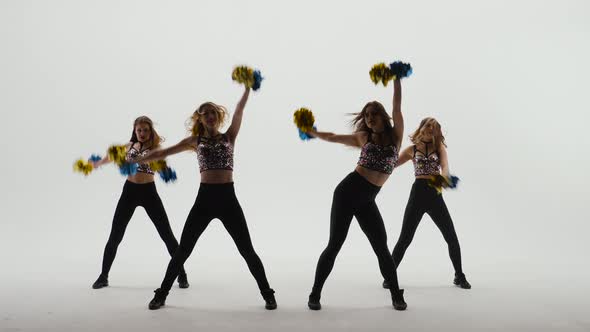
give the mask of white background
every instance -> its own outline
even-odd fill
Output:
[[[295,1],[24,1],[9,0],[0,2],[1,135],[0,330],[185,329],[229,330],[390,329],[394,327],[417,329],[559,330],[582,331],[590,328],[586,312],[589,306],[588,226],[589,142],[587,133],[590,105],[587,97],[590,50],[589,4],[584,1],[365,1],[347,5],[343,2]],[[233,109],[243,90],[230,79],[231,69],[240,63],[259,68],[265,77],[261,90],[251,95],[236,148],[234,180],[253,238],[279,302],[280,311],[265,313],[253,279],[220,222],[211,223],[186,265],[192,288],[172,291],[166,310],[148,312],[147,304],[163,275],[169,258],[144,210],[136,209],[110,274],[111,287],[97,291],[89,288],[99,273],[103,250],[124,178],[110,165],[86,178],[72,172],[72,161],[129,140],[133,120],[142,114],[152,118],[167,147],[186,136],[185,122],[197,105],[209,100]],[[376,99],[391,109],[392,87],[373,86],[367,72],[375,62],[410,61],[415,74],[403,82],[403,112],[408,136],[425,116],[439,119],[447,139],[451,170],[462,179],[459,190],[444,193],[461,243],[464,269],[474,288],[467,292],[451,286],[453,272],[442,236],[428,217],[424,218],[398,272],[410,308],[404,313],[392,311],[387,292],[380,289],[381,277],[371,248],[355,221],[324,290],[322,312],[308,312],[306,303],[317,260],[328,239],[330,202],[334,187],[355,165],[359,151],[325,142],[300,142],[291,119],[294,110],[305,105],[314,111],[319,129],[343,133],[350,132],[348,113],[359,111],[366,102]],[[156,183],[178,237],[198,189],[199,177],[195,154],[185,153],[168,158],[180,177],[176,184]],[[396,170],[377,198],[392,247],[399,234],[404,209],[413,179],[410,164]]]

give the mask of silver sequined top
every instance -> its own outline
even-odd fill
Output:
[[[150,148],[137,150],[133,145],[132,145],[130,149],[127,152],[126,157],[126,161],[130,162],[134,162],[134,160],[140,157],[142,157],[146,155],[150,152]],[[137,172],[140,172],[153,175],[154,173],[152,169],[150,168],[149,163],[140,163],[142,164],[138,164]]]
[[[414,145],[414,155],[412,160],[414,165],[414,172],[415,176],[432,175],[436,175],[440,174],[440,169],[441,169],[439,156],[435,150],[429,153],[427,148],[426,153],[419,150]]]
[[[227,136],[228,135],[222,134],[219,140],[199,136],[196,150],[200,171],[201,172],[214,169],[227,170],[233,170],[233,165],[234,147]]]
[[[398,160],[398,151],[395,145],[384,146],[373,143],[371,139],[371,134],[369,134],[367,142],[363,145],[357,165],[386,174],[391,174]]]

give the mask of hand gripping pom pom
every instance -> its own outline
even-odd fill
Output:
[[[115,164],[119,166],[123,165],[126,161],[125,159],[127,150],[125,145],[113,145],[108,148],[108,155],[109,159],[113,161]]]
[[[93,162],[97,162],[103,159],[102,158],[100,155],[92,154],[90,158],[87,160]]]
[[[315,119],[313,114],[310,109],[304,108],[300,108],[294,112],[294,122],[297,128],[303,132],[306,133],[312,130],[314,126]]]
[[[232,79],[237,82],[244,85],[249,88],[252,88],[255,92],[260,88],[262,80],[264,79],[261,74],[260,70],[255,70],[249,67],[245,66],[239,66],[233,69],[232,75]]]
[[[396,62],[391,63],[389,67],[390,70],[393,75],[400,79],[408,77],[413,73],[413,70],[410,64],[399,61],[394,61]]]

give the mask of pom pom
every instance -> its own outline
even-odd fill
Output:
[[[260,88],[262,80],[264,79],[261,74],[259,70],[254,70],[254,83],[252,87],[253,90],[256,91]]]
[[[159,172],[164,169],[167,168],[167,162],[164,160],[156,160],[158,161],[153,161],[149,163],[150,168],[155,172]]]
[[[304,133],[308,132],[314,128],[315,119],[310,109],[304,108],[300,108],[294,112],[294,122],[297,128]]]
[[[251,88],[255,91],[259,89],[261,85],[263,78],[259,70],[255,70],[249,67],[245,66],[239,66],[233,69],[232,75],[232,79],[237,82],[244,85],[249,88]]]
[[[119,166],[119,170],[122,175],[127,176],[135,175],[137,172],[137,170],[139,165],[136,163],[129,163],[125,162],[120,165]]]
[[[374,65],[369,72],[371,80],[373,81],[373,83],[377,85],[380,82],[382,82],[383,86],[387,86],[388,82],[392,80],[396,78],[396,77],[385,63],[381,63]]]
[[[298,130],[299,136],[301,140],[305,141],[317,138],[313,136],[312,136],[298,128]],[[315,130],[317,129],[316,126],[313,126],[314,131]]]
[[[86,176],[90,174],[91,173],[93,169],[93,165],[87,161],[86,161],[82,159],[78,159],[74,164],[74,171],[82,173]]]
[[[413,73],[413,69],[409,63],[404,63],[400,61],[396,61],[392,63],[391,63],[389,67],[390,70],[392,74],[396,77],[400,79],[408,77]]]
[[[93,162],[97,162],[103,159],[102,158],[100,155],[92,154],[90,158],[89,157],[88,161]]]
[[[108,148],[108,155],[109,159],[113,161],[115,164],[119,166],[123,165],[126,161],[126,154],[127,150],[125,145],[113,145]]]
[[[161,179],[167,183],[176,181],[177,179],[176,171],[169,167],[167,167],[158,172],[161,178]]]
[[[448,188],[453,189],[457,188],[458,183],[460,179],[456,176],[452,175],[451,174],[449,178],[439,174],[440,175],[432,175],[427,184],[437,190],[438,193],[441,193],[443,189],[447,189]]]

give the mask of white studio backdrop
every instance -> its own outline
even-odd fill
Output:
[[[2,31],[0,121],[3,185],[0,194],[2,279],[13,281],[49,277],[89,284],[97,277],[114,210],[125,179],[110,165],[85,178],[71,170],[74,159],[104,152],[109,145],[128,141],[134,119],[142,114],[152,118],[167,147],[187,136],[185,122],[198,105],[208,100],[227,106],[231,115],[243,89],[229,78],[234,65],[244,64],[259,68],[265,77],[260,91],[251,93],[236,146],[234,179],[255,245],[271,279],[311,286],[315,264],[328,239],[330,203],[334,187],[354,167],[360,151],[320,141],[300,142],[292,120],[293,111],[303,106],[313,109],[319,129],[341,133],[350,132],[348,113],[358,112],[367,101],[378,100],[391,110],[392,87],[373,86],[367,72],[376,62],[400,60],[412,63],[415,74],[403,81],[404,147],[423,116],[437,117],[446,135],[452,173],[462,178],[458,190],[444,192],[462,247],[464,268],[474,283],[507,278],[521,282],[564,279],[567,273],[577,274],[574,283],[590,275],[587,261],[589,158],[587,79],[590,73],[589,3],[582,1],[420,1],[414,2],[370,1],[353,3],[305,1],[176,1],[164,4],[154,1],[1,1],[0,6]],[[130,285],[139,277],[143,286],[157,287],[169,257],[143,209],[136,209],[110,274],[125,279],[119,283]],[[444,240],[426,215],[399,271],[401,283],[447,284],[453,275]],[[201,238],[187,265],[189,273],[216,280],[227,280],[255,286],[224,228],[215,221]],[[199,179],[196,155],[188,152],[168,158],[180,177],[176,184],[156,183],[177,238],[196,195]],[[381,281],[376,260],[361,230],[354,222],[330,280]],[[392,247],[397,238],[413,177],[410,163],[395,171],[377,199]]]

